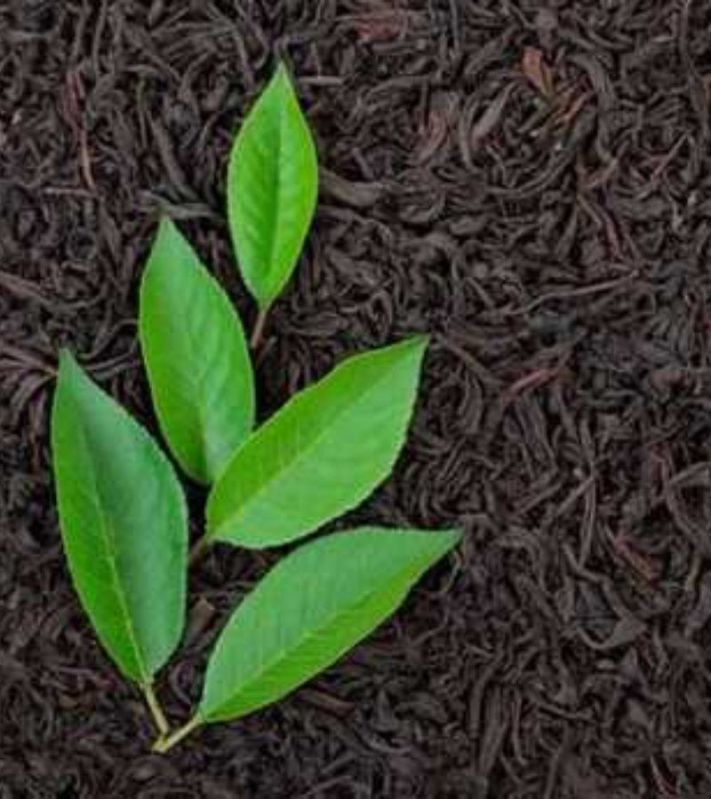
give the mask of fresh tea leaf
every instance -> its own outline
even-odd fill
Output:
[[[171,221],[163,219],[141,283],[139,321],[140,337],[153,399],[161,429],[174,455],[186,473],[199,482],[211,483],[251,430],[254,422],[254,392],[252,368],[241,323],[228,297],[203,266],[194,250]]]
[[[320,381],[294,397],[248,439],[236,453],[212,489],[207,506],[207,538],[253,548],[283,544],[307,534],[362,501],[389,474],[402,447],[415,400],[422,358],[428,341],[420,336],[346,360]]]
[[[228,217],[236,255],[245,283],[262,310],[266,310],[280,293],[291,275],[303,246],[315,210],[318,187],[317,156],[311,133],[286,70],[282,64],[247,116],[233,146],[228,169]]]
[[[103,645],[125,676],[146,685],[173,652],[181,637],[184,624],[187,545],[187,521],[183,494],[172,468],[146,431],[87,377],[69,353],[62,352],[51,426],[53,462],[63,543],[74,585]]]
[[[206,723],[238,718],[278,700],[330,665],[369,633],[398,607],[419,577],[458,542],[461,534],[456,531],[433,532],[363,528],[358,530],[330,535],[307,544],[289,555],[273,568],[236,610],[219,638],[210,660],[198,716]]]

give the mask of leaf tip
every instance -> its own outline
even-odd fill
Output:
[[[447,546],[447,551],[451,550],[461,542],[465,532],[459,528],[453,528],[446,530],[441,530],[440,535]]]
[[[169,236],[175,235],[178,231],[177,227],[171,217],[163,212],[160,217],[157,232],[155,238],[155,242],[156,242]]]
[[[173,223],[167,215],[162,214],[152,240],[144,268],[140,284],[139,317],[139,328],[145,305],[144,294],[149,274],[161,260],[157,255],[165,245],[166,239],[171,235]]]
[[[68,347],[61,347],[59,351],[57,376],[60,381],[64,375],[68,376],[71,373],[75,373],[81,371],[79,364],[72,352]]]
[[[412,344],[414,348],[420,349],[424,352],[428,347],[432,337],[428,334],[421,333],[423,334],[416,334],[412,336],[408,339]]]
[[[280,59],[270,81],[270,86],[275,88],[287,102],[295,103],[301,113],[303,113],[299,102],[296,84],[291,71],[286,62]]]
[[[408,361],[411,357],[418,362],[421,362],[425,354],[430,342],[430,336],[426,334],[415,334],[404,339],[393,345],[393,348],[408,356]]]
[[[284,81],[290,85],[292,83],[288,67],[283,59],[279,59],[275,68],[272,80],[279,80]]]
[[[58,358],[60,367],[60,369],[62,365],[72,363],[74,360],[71,350],[67,347],[61,347],[59,350],[59,354]]]

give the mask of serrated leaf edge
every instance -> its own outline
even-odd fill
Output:
[[[234,252],[241,276],[250,293],[256,301],[261,312],[265,315],[279,296],[293,273],[306,241],[316,208],[318,199],[318,156],[313,135],[289,72],[284,63],[280,61],[275,71],[244,117],[230,150],[228,158],[227,198],[228,212],[228,224]],[[232,218],[236,215],[236,206],[237,200],[230,188],[233,183],[234,171],[238,168],[236,163],[238,150],[243,141],[256,123],[255,111],[268,91],[281,88],[286,92],[286,102],[291,101],[296,105],[301,126],[305,132],[309,151],[316,173],[316,188],[311,206],[309,223],[304,231],[294,263],[280,280],[266,292],[260,292],[242,267],[237,237],[233,232]],[[276,235],[272,233],[270,244],[270,264],[267,270],[267,276],[272,266]],[[281,134],[283,125],[284,103],[279,105],[279,134],[281,151]]]
[[[395,606],[388,615],[378,620],[371,631],[384,622],[396,611],[401,601],[405,598],[416,582],[428,568],[449,552],[461,539],[462,533],[457,530],[444,530],[427,533],[432,536],[448,536],[447,545],[443,540],[441,550],[434,556],[416,558],[390,578],[390,585],[405,579],[409,573],[413,575],[402,590]],[[323,634],[326,628],[334,626],[340,617],[344,617],[355,608],[366,603],[377,595],[387,590],[387,586],[381,591],[375,588],[365,592],[356,602],[343,611],[334,614],[316,630],[309,632],[298,645],[287,650],[283,649],[271,660],[270,665],[261,669],[259,676],[239,688],[239,692],[244,691],[246,686],[262,680],[265,674],[275,669],[285,658],[285,653],[300,649],[313,639]],[[235,720],[243,716],[217,717],[214,712],[207,715],[202,715],[200,705],[195,716],[205,723],[218,723],[222,721]],[[344,645],[326,668],[333,664],[362,640],[364,636],[351,643]],[[223,646],[222,633],[210,656],[210,660],[216,657]],[[243,606],[244,602],[234,611],[235,615]],[[303,684],[299,682],[294,689]],[[250,595],[243,602],[249,601]],[[248,715],[251,710],[242,715]],[[323,670],[319,670],[314,676]]]
[[[376,478],[375,485],[343,508],[342,514],[357,506],[385,480],[399,457],[407,437],[407,429],[417,402],[417,392],[413,391],[408,407],[407,422],[402,433],[398,438],[398,445],[393,456],[381,471],[380,477]],[[378,350],[370,350],[351,357],[340,363],[321,379],[296,394],[256,431],[253,435],[259,435],[260,431],[274,423],[279,415],[290,403],[298,398],[302,398],[318,390],[323,382],[333,377],[357,360],[366,358],[376,352],[389,348],[385,347]],[[206,539],[211,542],[217,541],[242,545],[246,548],[255,548],[241,542],[233,537],[225,537],[220,531],[231,524],[231,519],[240,514],[234,514],[224,521],[216,528],[211,527],[210,501],[212,491],[208,501],[206,511],[207,524]],[[421,348],[419,364],[420,368],[429,340],[428,336],[416,335],[390,346],[405,349],[408,343],[414,348],[416,344],[420,344]],[[293,469],[295,463],[303,459],[322,439],[326,432],[324,431],[315,437],[306,449],[299,452],[289,461],[289,469]],[[387,379],[389,374],[385,374],[358,395],[359,399],[366,396],[376,387]],[[249,445],[251,439],[247,439],[242,446],[238,449],[222,471],[222,476],[226,473],[233,461],[240,456],[242,448]],[[270,485],[266,483],[250,497],[250,502],[256,500]],[[348,411],[344,408],[334,417],[334,421]],[[299,536],[289,537],[289,541],[295,541]],[[213,491],[218,485],[219,481],[214,484]]]
[[[110,558],[111,550],[109,542],[117,549],[114,535],[102,535],[101,539],[105,552],[105,557],[109,565],[114,589],[120,605],[125,614],[125,628],[130,641],[134,649],[134,656],[141,672],[139,680],[126,674],[121,664],[113,658],[110,647],[106,646],[104,636],[94,624],[92,617],[84,603],[84,598],[76,586],[72,561],[66,557],[73,584],[83,609],[90,621],[91,625],[105,650],[120,670],[127,678],[146,686],[151,685],[153,673],[146,671],[145,654],[139,644],[127,601],[114,561]],[[88,380],[92,387],[112,403],[116,412],[127,420],[145,441],[150,442],[159,458],[167,466],[179,486],[178,480],[171,464],[153,438],[135,418],[114,398],[94,381],[85,371],[67,348],[61,348],[59,378],[61,377],[63,363],[68,363],[70,369],[76,370],[80,377]],[[187,508],[183,491],[177,491],[181,520],[187,531],[188,521]],[[69,549],[66,545],[67,538],[61,513],[61,492],[55,488],[58,500],[60,529],[64,552],[68,553]],[[93,503],[99,507],[102,523],[102,533],[108,527],[102,502]],[[56,477],[54,450],[54,441],[52,436],[52,464],[55,477],[55,487],[59,487]],[[100,493],[96,487],[95,469],[93,467],[91,477],[96,497],[100,497]],[[86,433],[82,425],[78,426],[86,448]],[[54,428],[54,410],[57,400],[57,393],[55,393],[52,416],[52,431]],[[185,599],[185,587],[182,599],[184,605]],[[73,397],[72,405],[76,407]],[[185,546],[187,550],[187,540]]]
[[[150,360],[143,345],[145,321],[140,309],[144,306],[144,289],[150,270],[151,259],[156,245],[165,229],[174,231],[183,241],[193,256],[192,267],[200,280],[212,290],[222,305],[233,317],[244,345],[245,353],[251,371],[249,413],[249,432],[238,448],[247,441],[254,429],[256,413],[256,402],[253,369],[246,334],[237,310],[233,305],[223,287],[206,266],[190,241],[170,217],[163,215],[160,220],[159,229],[149,254],[148,265],[144,270],[139,289],[139,315],[138,319],[139,339],[153,405],[162,435],[171,451],[185,473],[197,482],[208,486],[215,483],[232,458],[227,458],[221,469],[217,470],[213,477],[201,475],[184,461],[172,444],[168,432],[168,426],[164,422],[162,412],[154,391],[149,364]],[[206,432],[204,402],[198,402],[199,432],[202,452],[208,454]],[[196,381],[191,380],[191,385],[200,399],[204,397],[204,381],[201,375]],[[205,472],[210,471],[210,464],[205,456]],[[190,332],[186,331],[187,338],[194,341]],[[190,346],[197,351],[201,348]]]

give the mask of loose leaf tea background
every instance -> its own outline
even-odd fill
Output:
[[[1,781],[8,794],[130,796],[185,792],[267,799],[311,794],[415,797],[491,795],[528,799],[577,793],[615,797],[711,795],[705,745],[708,635],[707,492],[710,449],[707,306],[711,294],[705,202],[710,161],[706,91],[709,9],[704,2],[585,3],[563,2],[357,4],[245,3],[0,3],[0,523]],[[266,414],[349,355],[419,331],[433,333],[418,411],[398,473],[361,508],[351,523],[466,527],[456,565],[428,575],[403,617],[386,624],[327,677],[277,707],[204,733],[209,742],[164,760],[144,757],[151,731],[133,689],[106,668],[107,657],[90,636],[66,575],[50,486],[47,430],[57,346],[71,346],[106,389],[157,434],[136,342],[136,300],[143,266],[159,214],[169,213],[238,303],[248,324],[255,309],[236,272],[225,212],[225,170],[232,137],[247,107],[271,75],[277,53],[285,56],[317,136],[323,168],[316,230],[292,279],[272,308],[257,372]],[[197,608],[177,686],[199,684],[210,631],[266,569],[249,554],[221,547],[192,586],[208,602]],[[538,48],[555,90],[549,101],[524,74],[523,57],[529,47]],[[483,139],[481,119],[503,93],[506,105]],[[190,697],[168,701],[170,718],[184,718]]]

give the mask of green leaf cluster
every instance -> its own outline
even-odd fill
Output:
[[[393,612],[422,573],[457,543],[459,532],[364,528],[323,536],[291,550],[235,609],[218,639],[209,660],[202,697],[194,717],[171,735],[153,688],[155,676],[179,645],[185,623],[188,526],[184,494],[173,467],[151,436],[89,377],[66,350],[61,356],[51,422],[53,461],[62,539],[74,586],[103,646],[123,674],[142,688],[159,730],[155,751],[166,751],[200,725],[236,719],[279,699],[331,664]],[[297,394],[256,430],[253,368],[242,324],[230,300],[172,221],[162,220],[142,278],[139,303],[139,337],[157,420],[168,448],[186,476],[208,487],[205,533],[193,549],[193,561],[215,542],[255,549],[284,545],[305,537],[362,501],[389,475],[402,448],[414,405],[427,338],[419,336],[347,359],[318,382]],[[294,269],[313,217],[317,192],[317,162],[312,138],[286,70],[281,66],[243,123],[230,156],[228,183],[228,220],[240,271],[259,308],[258,329]]]

